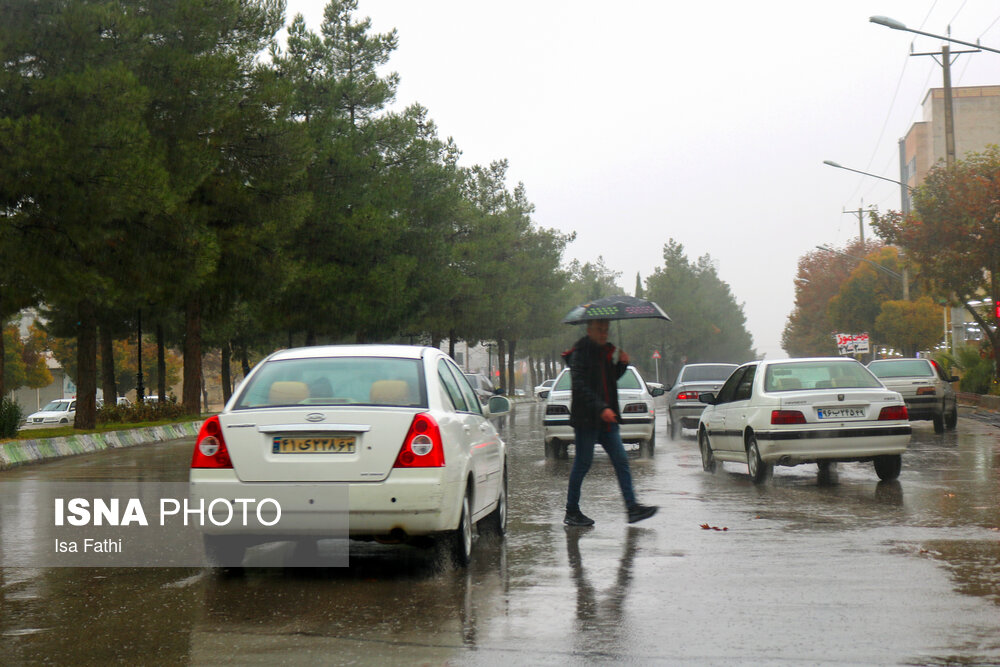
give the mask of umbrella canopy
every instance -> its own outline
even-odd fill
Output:
[[[671,318],[654,302],[626,295],[605,297],[574,307],[561,321],[568,324],[578,324],[593,320],[613,320],[651,318],[662,319],[671,322]]]

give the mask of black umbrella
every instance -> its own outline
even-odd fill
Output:
[[[671,318],[654,302],[626,295],[604,297],[575,307],[561,321],[568,324],[579,324],[594,320],[615,320],[649,318],[663,319],[671,322]]]

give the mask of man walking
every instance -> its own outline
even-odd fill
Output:
[[[636,501],[628,459],[622,443],[619,427],[620,415],[616,380],[627,370],[629,356],[621,350],[617,364],[613,359],[615,346],[608,342],[609,320],[590,320],[587,324],[587,335],[577,341],[566,355],[572,378],[572,397],[570,423],[574,427],[575,447],[575,459],[570,475],[564,524],[572,526],[590,526],[595,522],[580,511],[581,484],[592,464],[595,444],[600,443],[612,462],[627,509],[628,523],[634,523],[653,516],[659,507],[642,505]]]

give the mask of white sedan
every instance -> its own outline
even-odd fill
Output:
[[[65,426],[75,421],[76,399],[66,398],[52,401],[39,411],[31,414],[26,418],[24,426],[27,428],[52,427]]]
[[[648,386],[635,367],[630,365],[617,382],[620,415],[620,434],[623,442],[638,442],[643,456],[653,456],[655,448],[655,410],[654,397],[661,396],[666,392],[662,385]],[[543,422],[546,457],[566,458],[568,446],[575,438],[574,430],[570,423],[570,413],[572,402],[572,380],[569,368],[564,368],[557,377],[546,401],[546,408]]]
[[[873,461],[876,474],[883,480],[895,479],[901,471],[901,455],[908,445],[911,432],[906,405],[899,393],[889,390],[863,365],[850,358],[818,358],[757,361],[745,364],[734,371],[718,392],[701,394],[700,399],[708,405],[702,413],[698,428],[698,438],[704,470],[714,472],[718,461],[746,463],[753,482],[760,483],[768,478],[774,465],[792,466],[807,463],[817,463],[822,471],[836,461]]]
[[[348,511],[350,538],[397,542],[420,541],[429,536],[440,538],[460,565],[468,562],[473,544],[473,528],[479,522],[479,531],[504,535],[507,519],[506,445],[488,418],[506,414],[512,407],[507,397],[493,396],[484,407],[461,371],[444,352],[427,346],[313,346],[276,352],[255,367],[220,414],[205,421],[195,445],[190,474],[191,499],[268,497],[280,505],[280,526],[250,530],[232,522],[221,527],[210,523],[202,528],[207,556],[218,565],[239,566],[249,545],[279,540],[310,541],[327,537],[336,514]],[[349,507],[332,507],[328,499],[347,488]]]

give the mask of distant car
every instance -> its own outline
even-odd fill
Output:
[[[57,399],[52,401],[39,411],[31,414],[25,420],[25,426],[30,427],[36,427],[49,426],[53,427],[73,423],[75,419],[76,405],[76,399]]]
[[[738,366],[737,364],[719,363],[698,363],[684,365],[679,371],[674,384],[670,386],[667,395],[667,409],[669,421],[668,432],[671,440],[676,439],[682,434],[682,429],[697,429],[700,416],[705,406],[699,399],[699,394],[705,392],[717,392],[725,381]]]
[[[734,371],[718,392],[702,393],[700,400],[707,404],[699,420],[698,439],[704,471],[715,472],[717,461],[745,463],[753,483],[761,483],[769,477],[774,465],[793,466],[808,463],[818,463],[821,474],[833,462],[872,461],[877,475],[882,480],[896,479],[901,471],[901,456],[909,444],[911,432],[906,405],[899,393],[888,389],[861,363],[848,358],[766,360],[744,364]]]
[[[488,418],[506,414],[512,406],[508,397],[494,396],[483,407],[462,372],[446,354],[434,347],[375,345],[345,346],[318,346],[278,351],[257,364],[219,415],[206,419],[197,438],[190,467],[191,500],[214,498],[253,498],[262,493],[280,502],[282,522],[271,531],[262,527],[250,532],[237,521],[220,526],[209,522],[202,528],[207,556],[218,565],[239,566],[248,546],[283,540],[313,541],[329,537],[332,520],[347,510],[350,539],[419,543],[430,537],[442,543],[460,565],[469,562],[475,528],[502,537],[507,521],[507,448]],[[347,509],[322,500],[346,485],[349,496]]]
[[[655,408],[653,398],[665,394],[662,387],[648,388],[635,366],[628,366],[627,371],[617,380],[619,408],[621,415],[620,431],[623,442],[638,442],[642,453],[647,456],[652,456],[655,449]],[[546,457],[566,457],[568,445],[574,441],[574,429],[569,425],[572,394],[572,382],[569,369],[565,368],[556,378],[547,398],[543,424]]]
[[[935,433],[942,433],[946,428],[952,429],[956,428],[958,418],[957,399],[952,383],[959,379],[955,376],[948,376],[936,362],[928,359],[902,358],[894,359],[874,360],[868,364],[868,369],[888,388],[901,394],[907,406],[910,420],[932,420]]]
[[[485,405],[491,397],[497,394],[496,388],[489,380],[486,375],[479,373],[463,373],[466,377],[479,399],[481,404]]]
[[[537,399],[547,399],[548,393],[555,382],[555,379],[547,379],[540,384],[534,387],[534,394]]]

